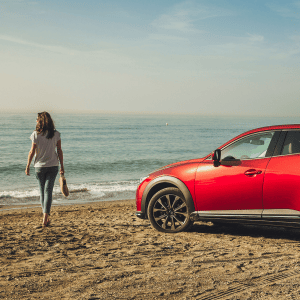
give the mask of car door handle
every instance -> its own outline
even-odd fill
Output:
[[[261,172],[263,171],[254,169],[250,169],[244,172],[246,173],[243,173],[247,176],[253,176],[263,173]]]

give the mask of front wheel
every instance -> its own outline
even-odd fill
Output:
[[[163,232],[172,233],[183,231],[188,229],[192,223],[189,218],[190,212],[186,201],[182,193],[178,188],[168,187],[156,193],[151,199],[149,203],[148,210],[148,215],[152,226],[159,231]]]

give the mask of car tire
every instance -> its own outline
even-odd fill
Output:
[[[188,229],[192,224],[190,220],[190,214],[189,207],[185,198],[181,191],[177,188],[169,187],[158,191],[151,199],[148,206],[148,216],[151,223],[152,227],[159,231],[167,233],[174,233],[183,231]]]

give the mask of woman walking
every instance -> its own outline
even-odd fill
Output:
[[[30,175],[30,167],[33,157],[35,156],[34,164],[36,177],[38,180],[40,191],[40,197],[43,214],[43,226],[48,226],[50,222],[49,218],[52,201],[52,195],[54,184],[58,171],[59,161],[60,163],[60,174],[64,174],[63,155],[61,144],[60,133],[55,128],[52,118],[48,112],[38,113],[36,129],[30,137],[32,144],[28,157],[28,162],[25,171],[26,175]]]

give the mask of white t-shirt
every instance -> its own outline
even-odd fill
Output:
[[[61,138],[60,137],[60,133],[56,130],[52,139],[47,139],[46,136],[48,134],[42,135],[44,134],[39,134],[35,131],[31,134],[30,138],[34,144],[35,143],[37,145],[35,158],[34,163],[34,167],[47,167],[58,166],[59,164],[58,156],[56,152],[57,140],[58,142]]]

